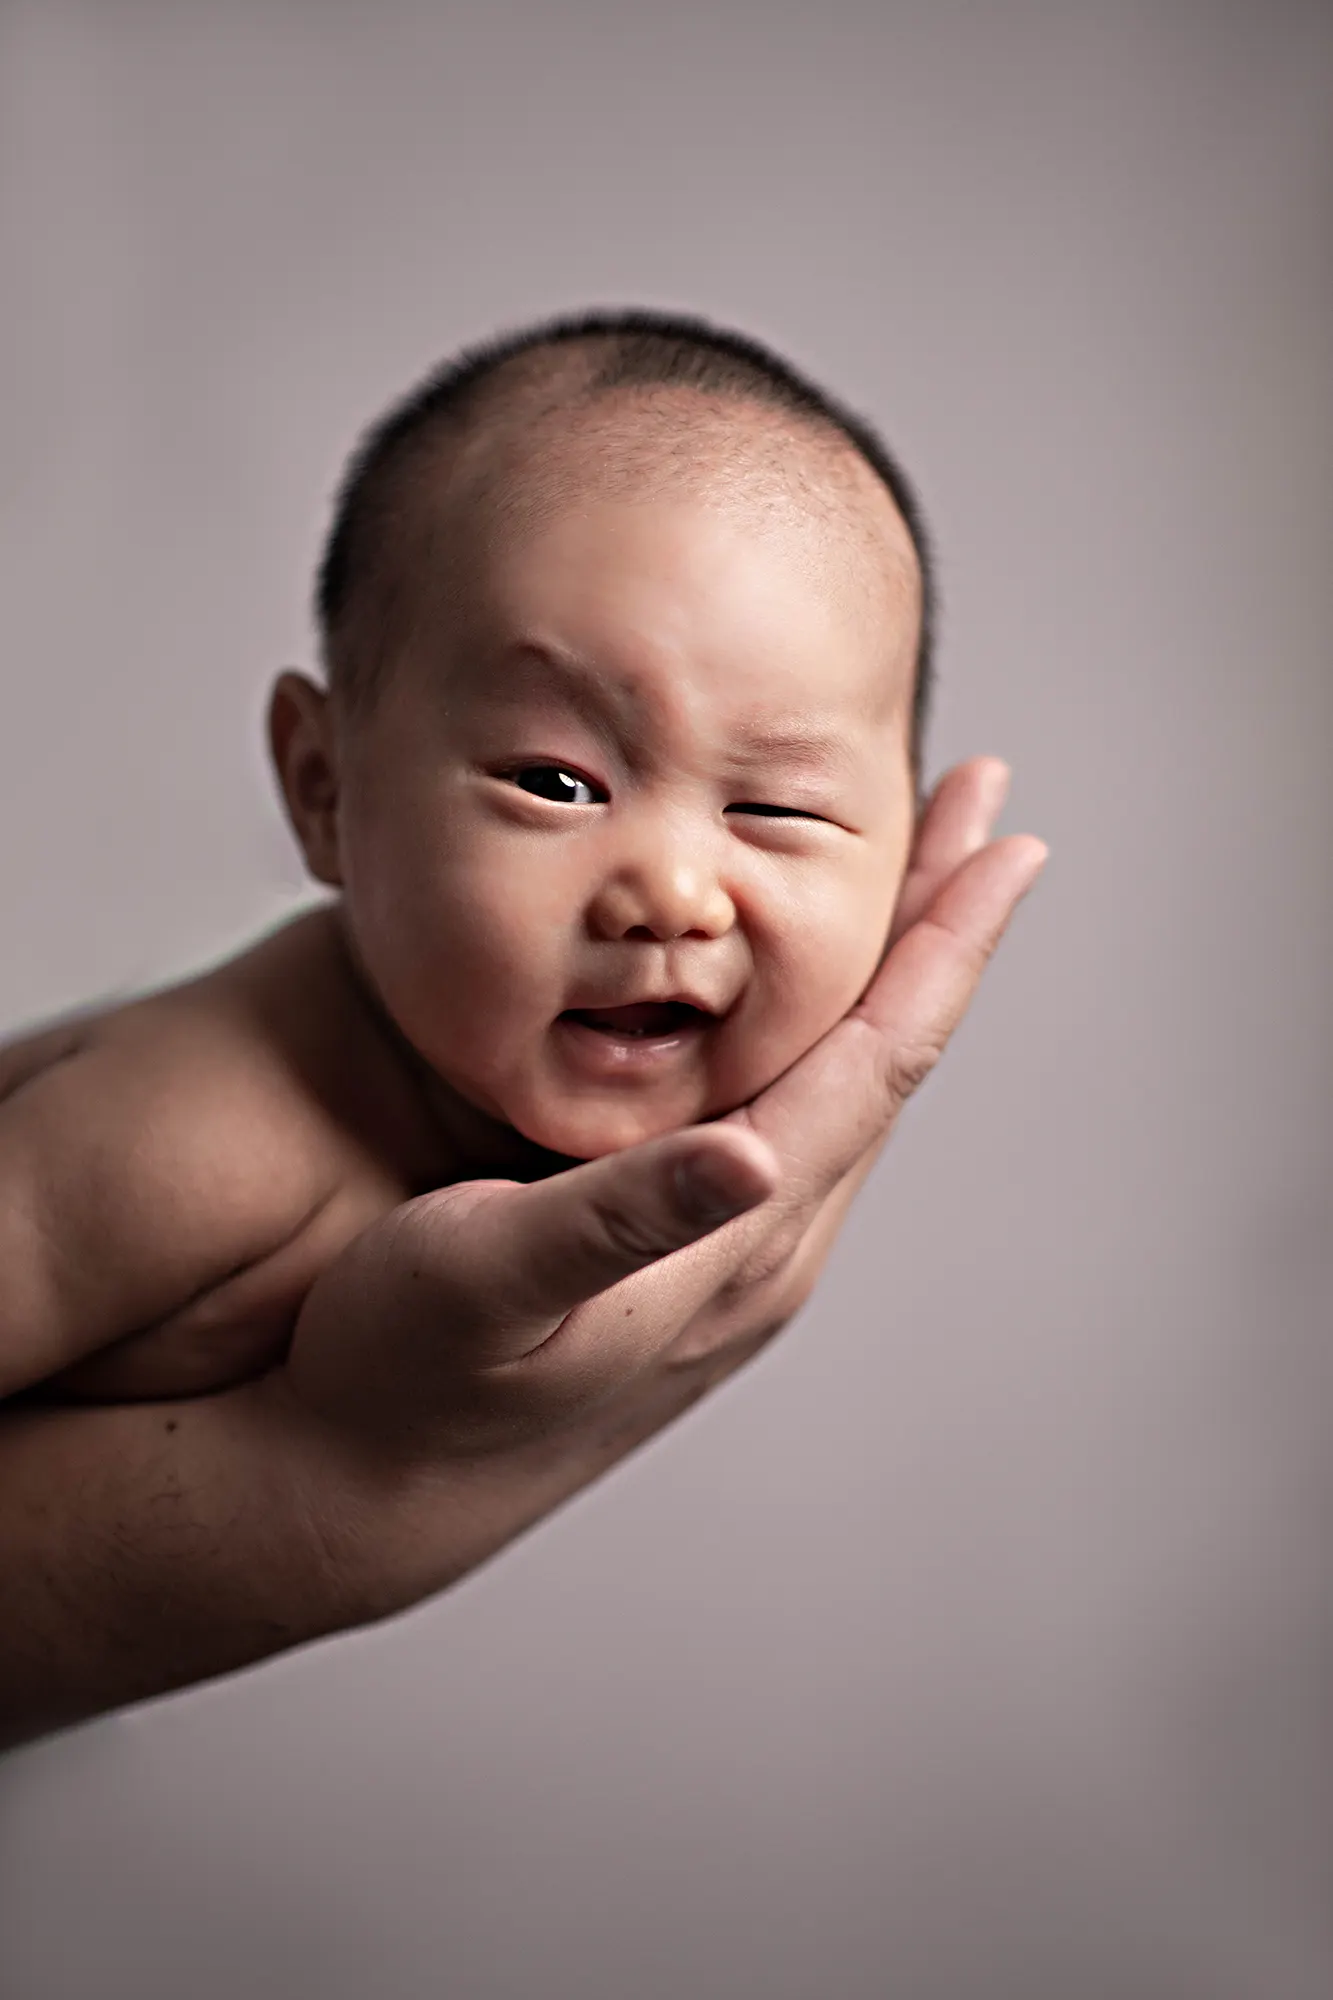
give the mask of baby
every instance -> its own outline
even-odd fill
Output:
[[[433,377],[369,433],[345,477],[317,594],[328,688],[286,672],[270,699],[270,747],[289,816],[312,876],[335,894],[230,962],[181,986],[49,1029],[0,1051],[0,1390],[123,1399],[202,1393],[279,1363],[312,1282],[364,1226],[424,1190],[479,1176],[528,1180],[737,1108],[787,1068],[854,1006],[882,957],[915,826],[932,601],[927,553],[911,490],[872,433],[763,348],[695,321],[637,312],[554,322],[468,354]]]

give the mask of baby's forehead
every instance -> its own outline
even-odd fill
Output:
[[[435,520],[434,548],[454,553],[449,566],[454,601],[481,570],[512,569],[536,545],[562,533],[603,540],[608,564],[625,558],[635,539],[624,526],[650,514],[656,534],[663,522],[729,523],[738,550],[750,543],[782,544],[787,565],[783,586],[794,589],[805,579],[812,595],[836,586],[863,599],[868,613],[898,636],[910,627],[913,650],[921,616],[922,576],[911,532],[886,485],[844,436],[787,412],[672,387],[602,395],[583,404],[528,408],[520,423],[512,406],[502,406],[495,422],[478,425],[449,460],[428,505]]]
[[[826,520],[835,518],[873,554],[918,569],[911,533],[886,485],[849,439],[829,425],[784,409],[672,385],[606,391],[572,402],[551,397],[526,403],[514,398],[474,425],[451,454],[439,496],[445,508],[499,521],[527,520],[587,496],[633,502],[666,498],[763,510],[797,509]]]
[[[916,600],[902,572],[887,580],[847,553],[846,537],[805,536],[803,520],[778,507],[761,513],[683,492],[632,498],[561,490],[546,509],[507,521],[439,620],[429,622],[428,677],[447,676],[455,698],[488,707],[578,710],[609,705],[636,740],[644,719],[681,741],[690,734],[689,716],[712,741],[857,732],[908,711],[918,624]]]

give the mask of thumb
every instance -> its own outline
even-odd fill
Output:
[[[754,1133],[732,1126],[715,1125],[672,1134],[526,1186],[507,1184],[480,1193],[461,1213],[447,1195],[436,1218],[450,1241],[439,1246],[456,1273],[449,1284],[459,1341],[456,1351],[478,1367],[492,1367],[520,1358],[542,1344],[572,1310],[625,1278],[698,1240],[769,1197],[779,1181],[778,1165],[771,1147]],[[423,1212],[422,1259],[431,1258],[432,1217]]]

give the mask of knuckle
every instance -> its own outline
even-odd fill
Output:
[[[586,1236],[589,1248],[595,1253],[609,1251],[616,1261],[638,1266],[652,1261],[678,1247],[679,1243],[664,1226],[661,1218],[623,1207],[611,1201],[595,1200],[588,1208],[586,1220]]]
[[[697,1377],[703,1394],[760,1352],[786,1327],[795,1310],[785,1299],[776,1308],[766,1301],[763,1312],[749,1314],[709,1316],[705,1323],[689,1327],[672,1345],[663,1358],[664,1369],[672,1375]]]
[[[881,1075],[882,1088],[890,1113],[895,1112],[921,1085],[937,1064],[945,1046],[944,1038],[932,1036],[889,1047],[885,1053]]]
[[[726,1313],[736,1312],[748,1302],[753,1303],[755,1295],[772,1286],[786,1272],[802,1233],[800,1220],[792,1217],[770,1231],[753,1247],[740,1266],[721,1283],[717,1296],[718,1306]]]
[[[787,1328],[798,1307],[785,1305],[782,1311],[770,1314],[748,1331],[744,1339],[738,1342],[731,1355],[733,1369],[746,1365],[768,1347]]]
[[[790,1231],[784,1230],[757,1249],[740,1276],[745,1293],[756,1292],[773,1283],[785,1269],[789,1261],[792,1247]]]

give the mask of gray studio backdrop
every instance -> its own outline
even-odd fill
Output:
[[[259,718],[271,673],[311,657],[304,594],[339,459],[363,419],[454,343],[553,308],[635,301],[699,309],[775,340],[881,422],[919,479],[941,543],[946,616],[933,768],[982,750],[1014,763],[1009,828],[1046,836],[1053,857],[944,1066],[912,1108],[802,1321],[715,1401],[450,1596],[402,1620],[26,1751],[0,1774],[0,1988],[6,2000],[538,2000],[1325,2000],[1333,1987],[1333,1384],[1329,1350],[1333,983],[1329,526],[1333,500],[1333,12],[1317,4],[622,4],[10,3],[0,9],[3,691],[0,701],[0,1027],[176,974],[230,948],[304,898],[262,761]]]

